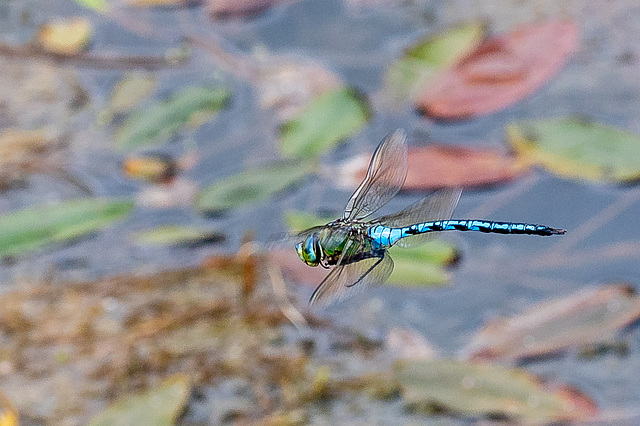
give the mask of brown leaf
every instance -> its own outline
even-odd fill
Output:
[[[482,43],[474,52],[450,69],[444,72],[428,86],[416,101],[419,109],[427,115],[444,119],[462,119],[472,116],[493,113],[521,100],[532,93],[553,76],[564,65],[568,58],[576,49],[578,41],[578,32],[575,24],[568,20],[558,20],[537,24],[530,24],[519,28],[504,36],[491,38]]]
[[[497,150],[487,149],[478,149],[460,146],[452,146],[435,144],[429,146],[410,149],[408,155],[408,173],[403,188],[405,190],[427,190],[452,186],[473,187],[496,184],[511,180],[527,172],[529,168],[527,164],[517,161],[514,157],[506,155]],[[365,177],[369,160],[368,156],[358,156],[346,162],[339,166],[337,184],[342,187],[355,188]]]
[[[631,287],[625,284],[603,286],[595,289],[583,290],[561,299],[548,301],[535,305],[520,315],[509,318],[500,318],[490,321],[481,331],[477,333],[464,351],[466,357],[475,360],[489,360],[498,359],[512,361],[519,359],[553,353],[570,347],[600,342],[610,338],[623,327],[640,318],[640,298],[634,294]]]

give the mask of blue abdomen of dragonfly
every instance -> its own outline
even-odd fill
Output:
[[[564,234],[565,230],[552,228],[542,225],[522,223],[500,222],[477,220],[445,220],[441,221],[430,221],[399,228],[393,228],[382,225],[376,225],[368,228],[367,235],[383,247],[390,247],[398,241],[403,238],[430,232],[436,232],[456,230],[461,231],[475,231],[489,233],[539,235],[543,236],[560,234]]]

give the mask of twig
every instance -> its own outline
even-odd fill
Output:
[[[304,317],[300,312],[290,301],[287,295],[285,282],[280,269],[271,258],[267,260],[267,269],[276,299],[280,309],[285,316],[302,335],[308,335],[310,331],[310,326]]]
[[[68,63],[84,67],[104,69],[130,69],[143,68],[149,70],[161,68],[181,66],[189,61],[189,56],[185,55],[181,56],[169,57],[141,55],[112,55],[88,53],[82,53],[75,55],[64,55],[46,51],[33,45],[13,45],[0,42],[0,56],[12,59],[18,58],[27,60],[38,59],[46,60],[59,64],[66,64]]]

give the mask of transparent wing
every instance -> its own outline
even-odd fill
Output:
[[[265,246],[267,249],[276,248],[291,244],[296,244],[305,240],[309,236],[315,232],[321,231],[327,225],[322,225],[306,229],[302,231],[298,232],[278,234],[270,236]]]
[[[373,155],[365,178],[350,198],[346,206],[343,219],[348,220],[358,220],[367,217],[388,202],[399,190],[402,186],[406,177],[407,169],[407,149],[406,134],[401,130],[397,130],[386,136],[377,148]]]
[[[333,268],[314,292],[310,300],[310,304],[316,306],[326,306],[354,295],[369,287],[379,285],[383,283],[387,280],[393,269],[394,264],[392,259],[385,250],[379,257],[371,257],[355,262],[347,263],[343,263]]]
[[[435,192],[429,195],[400,211],[396,213],[381,217],[373,221],[389,227],[398,228],[428,221],[447,220],[451,218],[454,210],[458,203],[462,190],[459,188],[447,188]],[[422,244],[435,236],[435,233],[426,233],[401,239],[395,244],[402,247],[410,247]]]

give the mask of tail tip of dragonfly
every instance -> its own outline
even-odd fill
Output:
[[[549,228],[549,234],[552,235],[561,235],[566,234],[566,230],[565,229],[553,228]]]

